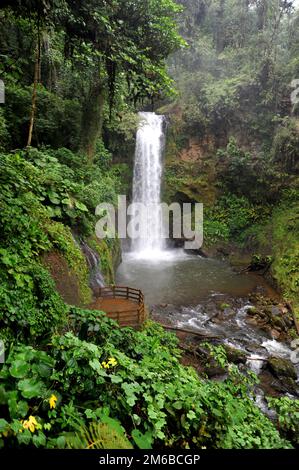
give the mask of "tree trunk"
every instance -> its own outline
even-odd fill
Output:
[[[266,24],[267,20],[268,8],[268,4],[267,0],[261,0],[263,1],[259,1],[257,6],[258,18],[258,22],[257,26],[259,31],[261,31],[265,29]]]
[[[41,57],[40,36],[38,32],[38,42],[36,51],[36,55],[34,71],[34,80],[32,98],[30,121],[28,137],[27,143],[27,147],[31,146],[33,130],[36,111],[37,91],[38,81],[39,83],[40,77],[40,67]]]
[[[82,152],[86,154],[91,161],[93,160],[96,149],[96,143],[101,134],[103,122],[103,109],[105,101],[104,87],[99,77],[95,82],[91,84],[89,94],[85,101],[82,115],[81,134],[81,139],[80,148]]]
[[[220,0],[219,3],[219,7],[217,13],[216,34],[216,47],[217,53],[219,53],[223,52],[224,48],[224,41],[225,43],[224,36],[225,33],[224,28],[224,22],[225,6],[226,0]]]

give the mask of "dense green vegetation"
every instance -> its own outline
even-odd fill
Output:
[[[274,1],[196,0],[179,0],[185,9],[180,18],[180,29],[189,46],[184,52],[177,52],[170,62],[170,69],[179,91],[179,96],[174,102],[162,105],[161,111],[168,113],[172,123],[168,138],[165,197],[170,199],[175,198],[181,202],[200,201],[206,205],[205,220],[205,247],[227,245],[235,244],[254,255],[273,258],[271,273],[277,284],[298,309],[299,287],[298,240],[299,236],[298,213],[298,166],[299,158],[298,103],[291,103],[291,82],[299,76],[298,59],[298,11],[294,9],[293,2]]]
[[[110,425],[121,436],[125,434],[137,447],[145,449],[160,445],[183,448],[270,448],[289,448],[291,444],[281,438],[271,422],[261,413],[250,398],[253,391],[254,380],[249,376],[245,381],[236,368],[230,367],[230,378],[222,383],[199,379],[195,371],[181,366],[178,360],[180,354],[176,347],[176,341],[172,335],[164,333],[160,326],[149,324],[140,333],[127,329],[119,330],[114,323],[98,313],[73,309],[69,313],[65,334],[53,334],[51,342],[43,351],[27,346],[16,345],[11,348],[9,357],[1,372],[0,382],[6,384],[0,388],[1,408],[4,412],[0,421],[0,431],[10,445],[21,444],[62,448],[77,446],[85,437],[89,446],[96,447],[98,441],[105,440],[105,430],[99,430],[94,441],[79,430],[88,428],[90,423],[97,422]],[[31,423],[31,428],[24,428],[24,420]],[[106,442],[106,446],[112,446],[114,441]]]
[[[200,200],[203,190],[208,198],[206,233],[210,243],[233,240],[245,244],[254,233],[258,250],[268,250],[268,232],[272,235],[273,273],[288,296],[294,300],[298,292],[298,192],[295,187],[298,164],[298,141],[296,112],[287,120],[288,106],[284,104],[288,81],[299,70],[297,16],[284,20],[291,11],[287,1],[278,22],[274,0],[265,14],[260,12],[260,1],[249,10],[248,2],[150,0],[142,2],[119,0],[105,1],[22,0],[2,2],[0,10],[0,78],[5,82],[5,103],[0,108],[0,338],[4,343],[6,359],[0,366],[0,447],[95,448],[290,448],[298,444],[297,421],[288,417],[295,401],[273,400],[270,405],[277,410],[280,427],[276,427],[256,406],[254,400],[256,378],[253,374],[241,375],[236,367],[229,364],[223,348],[211,348],[211,354],[229,374],[223,382],[212,381],[181,365],[177,340],[154,323],[148,323],[139,331],[121,329],[101,312],[88,310],[92,297],[88,281],[89,271],[79,244],[85,241],[99,254],[102,270],[109,284],[114,280],[113,264],[119,255],[119,241],[95,240],[96,206],[102,202],[116,203],[117,194],[129,193],[132,143],[137,124],[136,111],[142,106],[151,106],[157,101],[172,113],[179,130],[173,140],[166,175],[170,199]],[[209,151],[204,173],[194,173],[195,164],[177,161],[178,154],[191,137],[202,138],[211,136],[212,147]],[[57,290],[53,269],[72,283],[71,297]],[[165,59],[182,47],[185,54],[172,56],[169,75]],[[180,37],[179,28],[191,47]],[[184,14],[179,4],[187,7]],[[180,107],[178,115],[172,110]]]

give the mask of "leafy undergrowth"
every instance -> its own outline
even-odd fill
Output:
[[[233,241],[241,243],[244,231],[250,227],[261,217],[261,206],[257,206],[253,204],[244,196],[239,197],[231,193],[224,193],[213,206],[205,210],[204,226],[205,242],[206,246],[210,246],[219,242],[224,242],[222,243]]]
[[[273,248],[274,262],[272,267],[274,276],[278,283],[282,288],[285,296],[294,303],[296,313],[299,319],[299,229],[299,192],[291,191],[281,205],[274,211],[272,220],[273,232]]]
[[[246,232],[247,237],[254,235],[258,245],[257,249],[264,255],[270,255],[273,261],[271,268],[271,273],[277,284],[280,287],[285,298],[293,303],[295,311],[299,319],[299,214],[299,194],[297,189],[294,188],[284,192],[280,204],[276,206],[265,224],[255,225]]]
[[[181,448],[289,448],[292,444],[281,437],[271,422],[255,405],[253,399],[254,377],[240,375],[236,367],[228,366],[229,378],[223,382],[215,382],[198,377],[194,369],[180,365],[176,338],[156,324],[148,323],[142,331],[118,328],[116,324],[100,313],[72,308],[70,312],[67,325],[63,333],[53,335],[49,343],[38,347],[28,346],[17,343],[11,344],[5,365],[1,365],[0,380],[0,402],[1,418],[0,422],[1,444],[8,447],[30,446],[54,448],[111,448],[116,447],[129,448],[133,445],[140,448],[176,447]]]
[[[241,376],[235,367],[228,366],[228,379],[221,383],[198,377],[194,369],[182,367],[175,337],[165,332],[157,324],[149,324],[141,331],[120,328],[101,313],[70,307],[65,304],[57,292],[52,278],[40,261],[42,256],[54,248],[63,254],[77,272],[79,259],[73,244],[70,229],[76,227],[80,236],[90,237],[95,221],[93,213],[95,205],[102,200],[100,190],[113,202],[118,182],[112,173],[100,179],[101,169],[94,165],[89,171],[86,162],[80,166],[80,159],[62,148],[53,155],[48,152],[32,150],[20,155],[2,155],[0,169],[1,192],[0,197],[1,216],[0,255],[0,337],[5,347],[5,363],[0,365],[0,444],[6,447],[29,446],[55,448],[171,447],[188,448],[289,448],[294,441],[285,441],[285,429],[281,436],[274,426],[254,404],[254,378]],[[76,172],[69,164],[69,157],[75,158]]]
[[[116,197],[116,189],[119,183],[119,177],[106,169],[104,176],[100,163],[89,164],[83,156],[76,155],[67,149],[51,150],[30,149],[13,154],[1,154],[0,163],[0,230],[0,338],[6,342],[17,338],[23,342],[31,341],[51,334],[54,328],[63,326],[66,319],[67,308],[57,292],[52,278],[42,261],[44,255],[54,250],[58,250],[65,260],[79,287],[80,305],[88,305],[92,299],[88,283],[89,274],[86,262],[73,235],[75,232],[80,238],[88,237],[93,234],[96,221],[94,213],[96,205],[104,200],[113,202]]]

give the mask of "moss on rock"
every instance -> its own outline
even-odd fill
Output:
[[[104,278],[106,284],[110,285],[115,283],[115,273],[118,266],[121,260],[121,247],[119,239],[99,239],[95,236],[93,236],[88,239],[88,244],[92,249],[96,251],[99,256],[100,260],[101,271]]]
[[[74,305],[85,306],[91,302],[92,294],[89,284],[89,272],[86,260],[82,253],[79,245],[74,238],[70,229],[62,224],[55,222],[51,222],[46,228],[53,245],[54,250],[44,256],[43,260],[55,281],[57,289],[60,293],[66,302]]]

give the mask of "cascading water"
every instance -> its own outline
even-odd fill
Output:
[[[81,244],[81,249],[87,261],[89,269],[90,275],[90,286],[95,293],[97,288],[105,286],[105,282],[100,268],[100,259],[97,253],[93,250],[83,241]]]
[[[257,406],[272,419],[273,411],[269,410],[265,395],[273,394],[285,394],[292,398],[299,396],[299,368],[295,367],[298,377],[297,383],[293,377],[286,385],[284,375],[278,376],[270,362],[273,358],[289,361],[292,350],[287,342],[283,343],[271,338],[273,332],[261,329],[258,325],[250,322],[249,310],[254,306],[249,302],[250,294],[261,288],[270,294],[269,286],[263,282],[260,276],[252,276],[235,273],[228,264],[218,260],[200,257],[191,252],[187,253],[180,249],[167,250],[162,234],[162,218],[158,208],[161,196],[163,133],[163,117],[152,113],[140,113],[141,122],[137,134],[133,188],[133,203],[141,203],[149,209],[146,215],[146,236],[140,236],[140,227],[136,229],[138,237],[132,240],[131,252],[124,254],[123,261],[117,273],[117,284],[122,285],[129,285],[143,291],[147,304],[151,306],[151,318],[174,327],[194,331],[203,337],[224,345],[233,356],[232,361],[237,364],[241,373],[250,369],[260,376],[260,385],[255,389]],[[138,206],[130,224],[136,226],[142,222]],[[220,375],[217,380],[223,380],[224,376]]]
[[[137,238],[133,239],[131,248],[134,253],[146,258],[156,257],[164,250],[164,240],[162,236],[163,232],[161,212],[159,210],[161,191],[162,163],[162,155],[164,139],[163,126],[164,116],[160,116],[149,112],[141,112],[139,115],[141,120],[137,134],[133,187],[133,203],[142,203],[147,209],[145,218],[142,221],[142,227],[140,227],[140,211],[135,212],[132,219],[132,225],[138,233]]]

